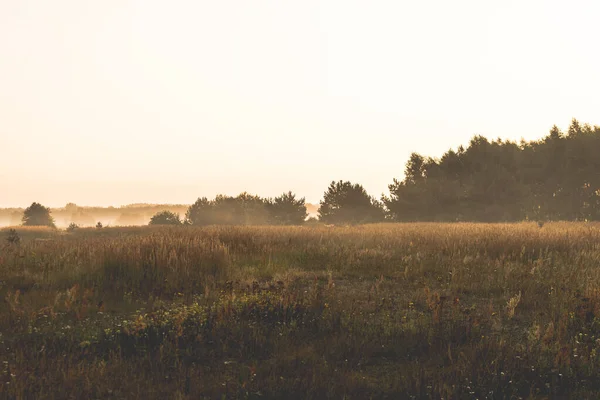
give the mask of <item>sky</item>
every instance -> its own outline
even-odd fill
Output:
[[[534,140],[545,135],[554,124],[566,130],[572,118],[600,125],[600,53],[597,48],[600,5],[597,1],[507,0],[338,1],[156,0],[0,0],[0,207],[26,206],[35,201],[54,208],[72,201],[80,205],[122,205],[139,202],[190,204],[199,196],[234,195],[246,191],[270,198],[290,189],[311,202],[318,202],[332,179],[362,183],[370,194],[380,197],[394,178],[402,178],[405,164],[412,151],[433,157],[466,143],[477,133],[490,138]]]

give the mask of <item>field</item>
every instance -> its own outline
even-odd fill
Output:
[[[600,383],[600,226],[586,223],[510,224],[387,224],[350,227],[248,227],[172,228],[150,227],[79,229],[73,232],[17,228],[19,240],[8,241],[8,230],[0,231],[0,398],[16,399],[95,398],[195,399],[200,398],[391,398],[497,399],[596,398]]]

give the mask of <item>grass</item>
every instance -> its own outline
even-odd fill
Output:
[[[596,398],[600,385],[600,226],[586,223],[512,224],[422,224],[389,224],[348,227],[150,227],[78,229],[73,232],[16,228],[21,241],[8,243],[6,230],[0,234],[0,368],[0,398],[146,398],[150,399],[245,398],[439,398],[449,399],[518,398]]]

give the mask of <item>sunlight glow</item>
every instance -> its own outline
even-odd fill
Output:
[[[61,206],[70,201],[82,205],[117,205],[137,202],[190,204],[199,196],[234,195],[244,190],[270,197],[291,189],[311,202],[318,202],[331,179],[357,181],[378,197],[395,177],[400,179],[411,151],[434,156],[468,141],[474,134],[518,140],[543,137],[554,123],[564,128],[573,117],[589,123],[600,123],[597,94],[600,90],[600,53],[596,52],[598,3],[593,1],[553,1],[529,0],[496,2],[476,0],[376,1],[262,1],[54,0],[0,1],[0,207],[25,206],[36,200],[50,206]]]

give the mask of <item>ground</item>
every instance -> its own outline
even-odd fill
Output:
[[[446,399],[559,398],[595,398],[600,385],[597,369],[600,359],[600,226],[586,223],[563,223],[477,224],[388,224],[347,227],[154,227],[79,229],[69,232],[38,228],[16,228],[20,241],[8,240],[9,230],[2,230],[0,248],[0,398],[179,398],[442,398]]]

